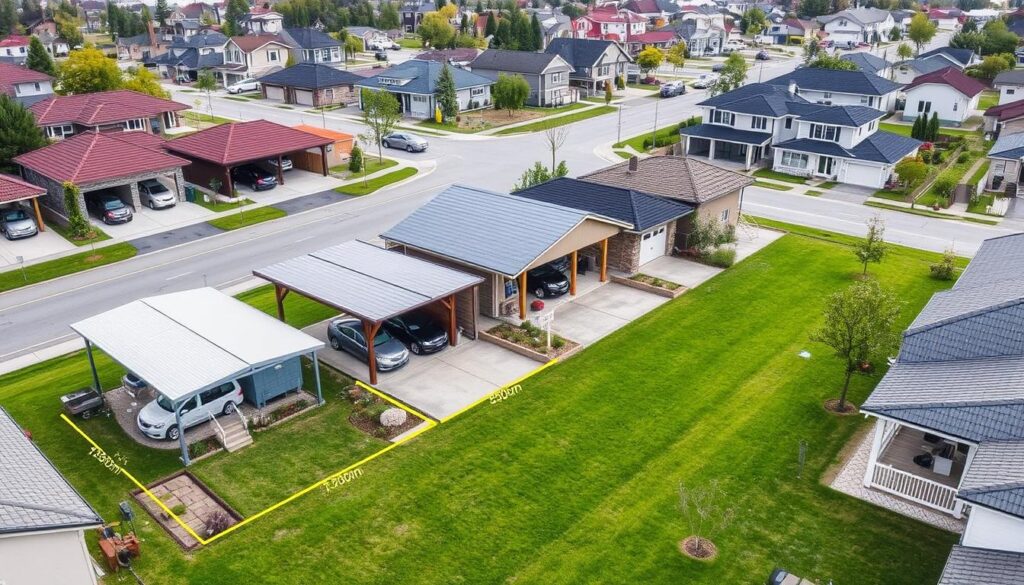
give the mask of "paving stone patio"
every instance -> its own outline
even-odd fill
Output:
[[[150,492],[164,503],[166,507],[173,510],[175,506],[184,505],[186,510],[178,517],[196,533],[205,538],[207,527],[205,521],[213,512],[222,511],[231,518],[229,526],[237,523],[240,519],[239,515],[210,494],[197,480],[187,473],[181,473],[149,487]],[[159,505],[143,492],[139,491],[133,497],[176,539],[183,548],[190,551],[200,543],[172,518],[166,517]]]

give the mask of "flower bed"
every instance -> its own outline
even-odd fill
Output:
[[[640,273],[627,278],[611,275],[611,281],[619,284],[668,298],[674,298],[686,292],[686,287],[680,284],[645,274]]]
[[[396,426],[390,426],[382,424],[380,416],[387,411],[396,407],[377,396],[357,386],[353,385],[348,388],[345,394],[346,398],[352,402],[353,406],[352,413],[349,417],[349,422],[362,432],[376,437],[390,440],[408,431],[422,423],[421,419],[406,411],[407,415],[404,422]]]
[[[544,362],[557,357],[563,357],[573,352],[580,347],[578,343],[566,339],[554,333],[551,334],[551,348],[547,347],[547,332],[528,321],[524,321],[521,325],[514,325],[510,323],[502,323],[485,332],[482,337],[510,349],[520,348],[525,351],[517,352],[533,359]]]

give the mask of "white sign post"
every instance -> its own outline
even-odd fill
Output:
[[[547,349],[551,349],[551,327],[554,317],[554,310],[549,312],[535,316],[536,325],[545,329],[547,336],[547,343],[546,345]]]

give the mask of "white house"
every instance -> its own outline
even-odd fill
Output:
[[[1000,92],[998,104],[999,105],[1024,99],[1024,70],[1012,70],[999,73],[995,78],[992,85]]]
[[[5,93],[24,106],[28,107],[35,103],[53,95],[54,91],[52,86],[53,78],[48,75],[21,66],[0,62],[0,93]]]
[[[399,102],[403,114],[410,117],[425,119],[433,118],[437,104],[436,95],[438,78],[445,64],[434,61],[412,59],[387,69],[356,84],[356,89],[385,90],[395,95]],[[475,110],[488,107],[492,104],[490,91],[495,81],[457,67],[448,67],[455,82],[459,111]],[[360,91],[360,109],[362,92]]]
[[[936,24],[939,30],[950,31],[958,31],[966,17],[961,10],[954,8],[948,8],[942,9],[936,8],[928,11],[928,17],[930,21]]]
[[[0,476],[0,582],[21,585],[96,585],[97,581],[84,535],[85,531],[102,525],[102,519],[27,436],[8,413],[0,406],[0,452],[3,463],[3,472]]]
[[[246,79],[255,79],[281,69],[285,66],[291,48],[280,35],[249,35],[231,37],[223,47],[223,64],[217,67],[222,76],[222,84],[227,86]]]
[[[888,11],[875,8],[859,8],[859,7],[841,11],[835,14],[818,17],[818,21],[822,24],[822,28],[828,35],[828,39],[833,41],[837,45],[857,44],[863,42],[872,42],[876,40],[887,40],[891,30],[896,24],[892,16]]]
[[[283,15],[268,8],[258,7],[254,7],[242,18],[242,25],[250,34],[259,35],[280,33],[284,27],[284,19]]]
[[[894,112],[899,85],[883,77],[860,70],[856,71],[841,71],[813,68],[801,68],[790,73],[768,80],[769,84],[789,87],[791,82],[796,84],[797,94],[811,102],[827,105],[860,105],[888,112]]]
[[[981,92],[985,89],[985,85],[951,66],[935,72],[919,76],[910,84],[905,87],[906,102],[903,116],[904,120],[912,120],[922,115],[929,116],[936,112],[942,125],[961,125],[978,107]]]

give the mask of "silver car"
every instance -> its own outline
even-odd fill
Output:
[[[177,203],[177,199],[174,193],[167,188],[164,184],[154,179],[148,179],[138,183],[138,187],[141,201],[142,204],[152,209],[159,209],[172,207]]]
[[[706,89],[712,86],[719,79],[719,75],[716,73],[710,73],[708,74],[702,74],[697,80],[692,83],[692,87],[699,89]]]
[[[382,143],[385,148],[390,148],[403,149],[409,152],[423,152],[428,148],[428,143],[424,138],[405,132],[395,132],[385,136]]]
[[[0,213],[0,230],[8,240],[12,240],[34,236],[38,233],[38,226],[32,216],[21,207],[4,208]]]
[[[362,324],[358,319],[336,319],[330,322],[328,329],[328,337],[331,347],[336,350],[345,351],[364,361],[368,360],[368,348],[363,331]],[[404,366],[409,360],[409,352],[402,343],[393,337],[385,330],[381,328],[374,337],[374,345],[377,370],[383,372],[394,370]]]

